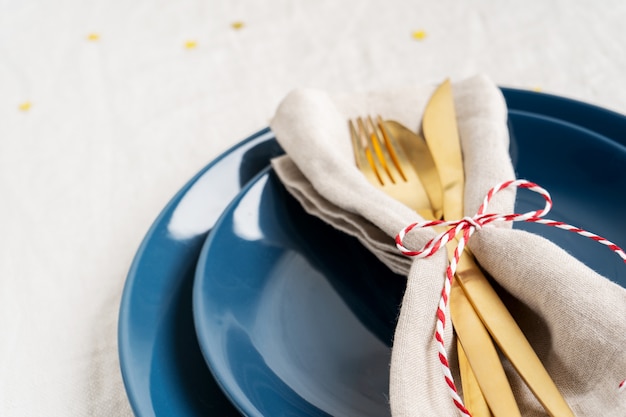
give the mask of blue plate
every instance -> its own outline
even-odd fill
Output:
[[[119,351],[122,374],[129,399],[135,415],[141,417],[164,416],[239,416],[214,381],[202,358],[194,332],[191,301],[194,271],[200,250],[208,233],[223,210],[251,178],[268,165],[269,159],[282,153],[269,129],[264,129],[226,152],[206,167],[185,185],[163,210],[152,226],[139,248],[129,272],[122,299],[119,320]]]
[[[200,347],[209,366],[226,393],[246,417],[321,416],[379,417],[390,415],[387,396],[391,343],[404,288],[404,280],[387,269],[358,242],[306,213],[286,191],[269,167],[235,199],[215,226],[200,255],[194,288],[194,316]],[[600,234],[612,241],[626,243],[626,194],[617,191],[626,189],[626,147],[586,129],[547,117],[510,111],[509,118],[514,139],[512,152],[518,177],[537,182],[551,192],[555,205],[551,218],[577,225]],[[568,232],[543,226],[517,223],[516,227],[533,231],[552,240],[604,275],[626,287],[626,270],[621,259],[603,246]],[[520,212],[542,208],[541,198],[521,191],[516,210]]]
[[[171,416],[187,417],[212,415],[235,416],[240,415],[222,393],[206,366],[197,342],[193,325],[191,300],[194,271],[202,245],[219,215],[246,182],[268,165],[269,158],[281,153],[271,133],[265,129],[240,143],[212,162],[187,183],[167,205],[151,227],[138,250],[128,275],[121,304],[119,319],[119,351],[122,375],[129,399],[134,412],[138,417]],[[503,89],[509,108],[555,116],[603,133],[615,141],[626,142],[626,118],[615,113],[587,104],[558,97],[521,90]],[[177,233],[171,233],[169,225],[177,218],[181,220],[181,213],[187,213],[187,226],[176,227]]]

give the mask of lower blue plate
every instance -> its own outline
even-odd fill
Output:
[[[202,245],[220,214],[248,181],[268,165],[269,159],[282,153],[269,131],[265,129],[226,152],[206,167],[187,183],[163,210],[152,226],[138,250],[127,278],[122,300],[119,319],[119,349],[121,368],[126,389],[134,412],[138,417],[165,416],[239,416],[238,412],[223,394],[204,362],[194,331],[191,300],[194,271]],[[626,118],[617,114],[591,105],[554,96],[519,90],[502,89],[510,109],[539,113],[575,123],[605,135],[618,143],[626,143]]]

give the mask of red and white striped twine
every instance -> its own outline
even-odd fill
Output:
[[[541,218],[552,209],[552,201],[549,192],[531,181],[521,180],[506,181],[499,184],[490,189],[475,216],[452,221],[445,221],[437,220],[411,224],[400,231],[396,237],[396,245],[403,254],[418,258],[426,258],[431,256],[460,234],[457,247],[446,271],[444,283],[436,315],[437,319],[435,337],[438,347],[438,355],[443,370],[445,381],[449,388],[454,403],[461,413],[466,416],[471,416],[459,395],[449,367],[443,336],[447,318],[446,311],[451,287],[460,257],[469,239],[475,231],[493,222],[510,222],[521,221],[538,223],[570,231],[591,239],[608,247],[626,262],[626,253],[619,247],[613,243],[597,235],[562,222]],[[524,188],[539,194],[545,199],[545,208],[521,214],[505,214],[485,213],[490,201],[498,192],[509,187]],[[446,226],[450,228],[429,241],[420,250],[412,250],[405,247],[403,241],[407,233],[414,229],[428,228],[436,226]],[[619,391],[626,391],[626,379],[617,386]]]

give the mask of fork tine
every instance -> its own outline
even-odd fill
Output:
[[[360,117],[356,119],[359,137],[364,145],[366,156],[381,185],[385,185],[386,176],[383,176],[384,168],[376,151],[376,137],[373,138],[370,131],[366,127],[363,119]]]
[[[356,164],[360,171],[364,173],[370,182],[374,183],[377,182],[380,186],[384,185],[376,167],[373,157],[367,143],[364,130],[363,130],[357,119],[358,128],[358,132],[352,120],[348,121],[354,156]]]
[[[388,150],[391,160],[404,180],[407,181],[407,177],[402,167],[405,166],[411,166],[408,158],[404,152],[402,147],[396,139],[387,128],[386,128],[380,115],[377,115],[377,123],[382,134],[383,142]]]
[[[357,133],[352,120],[348,120],[349,128],[352,144],[353,151],[356,165],[362,171],[368,163],[365,156],[364,148]]]
[[[380,164],[392,183],[396,184],[397,175],[394,175],[393,162],[389,154],[388,149],[383,143],[383,138],[380,131],[374,123],[370,115],[367,118],[368,137],[373,146],[374,152]]]

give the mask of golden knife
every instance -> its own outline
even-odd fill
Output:
[[[457,278],[453,283],[449,300],[451,318],[462,348],[461,355],[466,355],[474,375],[468,374],[467,369],[462,375],[464,395],[467,403],[466,407],[477,417],[480,409],[485,414],[484,408],[477,393],[471,391],[466,392],[467,379],[475,378],[490,409],[496,417],[517,417],[521,415],[497,351],[489,334],[459,284]],[[423,132],[438,171],[443,190],[443,208],[444,218],[448,220],[463,218],[464,196],[464,172],[462,156],[450,83],[446,81],[435,91],[425,110],[423,118]],[[454,255],[455,241],[447,245],[450,258]]]
[[[455,279],[485,327],[551,417],[573,417],[574,415],[524,335],[474,260],[472,255],[466,249],[460,259]],[[444,189],[444,216],[448,219],[458,219],[463,218],[464,173],[451,85],[448,79],[435,91],[425,111],[423,121],[423,132],[437,167]],[[492,392],[489,378],[485,379],[491,372],[488,365],[481,361],[459,335],[462,344],[489,406],[496,416],[502,415],[506,417],[514,415],[510,409],[504,414],[495,414],[495,410],[510,407],[511,394],[509,384],[499,385],[497,391]],[[451,296],[450,305],[451,311],[457,308],[455,298]],[[498,372],[493,374],[491,378],[498,378]],[[508,405],[503,404],[505,399]]]

